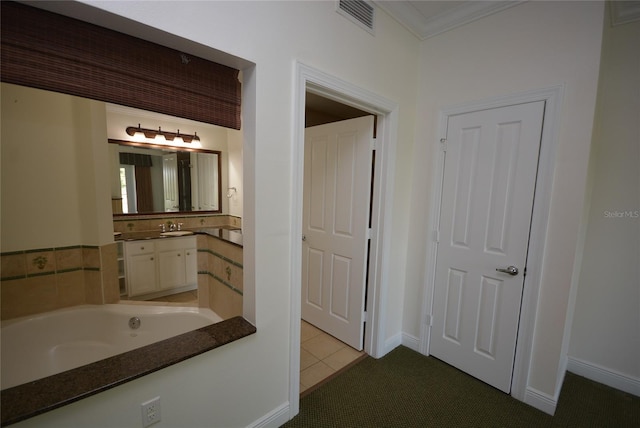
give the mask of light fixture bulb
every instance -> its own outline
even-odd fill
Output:
[[[164,135],[162,133],[161,127],[158,127],[158,129],[157,133],[155,137],[155,140],[160,143],[166,143],[166,139]]]
[[[144,141],[146,138],[144,133],[141,128],[140,124],[138,124],[138,128],[137,129],[132,137],[134,141]]]
[[[178,144],[185,144],[185,142],[180,133],[179,129],[178,128],[176,135],[173,140],[173,143]]]

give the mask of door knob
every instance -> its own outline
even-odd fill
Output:
[[[302,235],[302,241],[306,241],[306,235]]]
[[[496,268],[496,271],[509,274],[513,276],[516,276],[519,272],[518,268],[517,268],[514,266],[509,266],[506,268]]]

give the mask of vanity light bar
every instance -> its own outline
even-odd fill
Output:
[[[175,132],[163,131],[159,126],[157,130],[153,129],[141,128],[139,123],[137,127],[130,126],[126,128],[126,133],[131,136],[134,136],[139,133],[143,134],[145,138],[153,139],[158,136],[162,136],[168,141],[172,141],[177,138],[181,139],[186,143],[190,143],[193,141],[200,141],[200,139],[195,131],[193,135],[180,133],[179,129]]]

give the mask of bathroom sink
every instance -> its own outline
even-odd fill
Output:
[[[167,232],[163,232],[159,235],[164,236],[184,236],[191,235],[194,233],[191,231],[169,231]]]

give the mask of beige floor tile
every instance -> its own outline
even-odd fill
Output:
[[[348,346],[345,347],[330,355],[324,359],[322,361],[333,369],[337,371],[346,366],[364,354]]]
[[[309,387],[304,385],[300,383],[300,393],[301,393],[307,390]]]
[[[300,383],[308,387],[312,386],[321,381],[325,379],[336,371],[321,361],[302,371],[300,375]]]
[[[301,325],[301,343],[302,343],[308,340],[321,334],[323,334],[322,330],[321,330],[310,324],[302,320]]]
[[[310,353],[304,349],[300,349],[300,369],[301,371],[305,369],[318,362],[320,360],[314,356]]]
[[[346,346],[345,344],[329,335],[322,334],[306,341],[301,344],[301,348],[311,353],[312,355],[321,360],[334,353]]]

